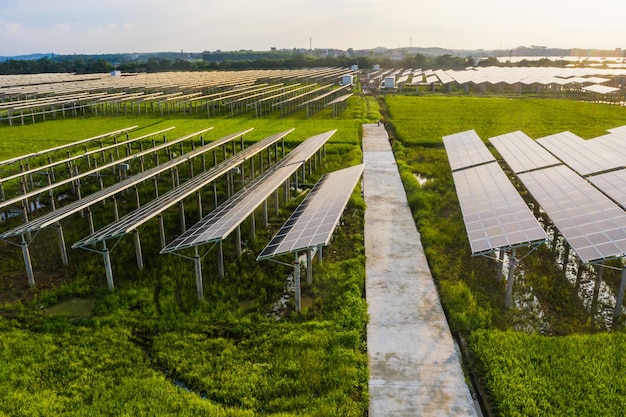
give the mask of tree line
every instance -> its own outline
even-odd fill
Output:
[[[501,63],[494,57],[476,61],[472,56],[463,57],[446,54],[438,56],[428,56],[420,53],[396,57],[385,55],[377,55],[372,52],[366,56],[352,53],[336,56],[322,56],[318,54],[291,52],[289,53],[261,54],[231,54],[220,56],[221,60],[217,60],[209,54],[203,54],[203,59],[186,59],[171,53],[133,60],[117,60],[115,55],[104,57],[91,57],[87,55],[75,56],[56,56],[30,60],[10,59],[0,63],[0,75],[51,73],[73,73],[80,74],[107,73],[116,69],[128,73],[144,72],[238,70],[269,69],[293,69],[311,67],[350,67],[357,64],[360,69],[370,69],[376,63],[382,68],[461,69],[474,65],[505,66],[563,66],[566,62],[552,61],[546,58],[539,61],[512,63]]]

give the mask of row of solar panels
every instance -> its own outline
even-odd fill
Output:
[[[489,139],[496,149],[584,263],[597,263],[603,260],[626,257],[626,168],[626,128],[617,128],[604,136],[586,141],[568,132],[533,140],[522,132],[515,132]],[[493,155],[473,130],[443,137],[473,254],[483,254],[496,250],[528,245],[547,240],[547,235],[500,167]]]
[[[161,253],[171,253],[224,239],[237,227],[282,184],[289,180],[292,175],[323,146],[336,131],[333,130],[307,139],[286,156],[265,171],[196,224],[163,248]],[[363,170],[363,165],[350,168],[325,175],[259,257],[263,259],[312,247],[327,244],[354,187]],[[191,179],[75,243],[72,247],[96,250],[97,243],[102,243],[106,253],[106,241],[137,231],[140,226],[190,195],[196,192],[283,138],[294,129],[290,129],[257,142],[228,159]],[[40,230],[119,192],[175,166],[190,156],[186,154],[85,197],[0,234],[0,239],[6,240]],[[200,153],[247,133],[251,129],[221,138],[191,152]],[[23,243],[22,248],[28,256],[28,246]]]

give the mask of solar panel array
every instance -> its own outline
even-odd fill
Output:
[[[578,255],[582,262],[586,263],[626,256],[626,212],[589,183],[569,168],[564,166],[558,166],[520,174],[518,176],[525,186],[546,212],[552,221]]]
[[[7,207],[14,204],[21,204],[22,201],[29,198],[34,197],[43,192],[48,191],[77,180],[78,179],[93,175],[98,175],[100,171],[117,166],[118,165],[123,162],[131,161],[143,156],[149,155],[158,150],[167,148],[213,129],[214,128],[210,127],[200,131],[169,141],[132,155],[121,158],[113,162],[108,163],[93,169],[77,174],[72,177],[61,180],[49,185],[4,201],[0,202],[0,208]]]
[[[103,134],[93,137],[72,142],[64,145],[60,145],[55,147],[21,156],[9,159],[9,160],[0,161],[0,166],[9,165],[20,161],[25,160],[39,156],[52,153],[69,148],[80,145],[95,141],[99,139],[116,136],[116,135],[129,132],[132,130],[137,128],[139,126],[132,126],[130,127],[111,132]]]
[[[247,130],[228,135],[185,154],[121,181],[94,193],[87,195],[80,199],[70,203],[1,234],[0,237],[4,239],[20,235],[24,233],[32,233],[49,226],[75,213],[85,209],[96,203],[111,197],[120,192],[156,176],[183,163],[196,156],[215,148],[247,133],[253,129]]]
[[[296,252],[321,245],[327,245],[355,186],[363,171],[364,165],[362,164],[324,175],[259,255],[257,260],[267,259],[283,254]]]
[[[626,210],[626,169],[619,170],[613,171],[607,173],[595,175],[587,177],[587,180],[591,182],[598,189],[608,196],[625,210]]]
[[[624,68],[615,69],[607,68],[582,68],[532,67],[501,67],[492,66],[488,67],[470,67],[464,70],[445,70],[446,74],[459,84],[471,83],[476,84],[483,84],[488,83],[493,85],[502,83],[511,85],[516,84],[531,85],[535,84],[546,85],[552,84],[573,87],[575,88],[587,84],[599,84],[608,81],[614,77],[624,76],[626,72]]]
[[[453,172],[457,170],[474,166],[489,162],[495,161],[495,157],[490,153],[483,142],[474,130],[467,131],[443,137],[443,141],[448,157],[451,168]]]
[[[162,212],[203,187],[226,173],[231,169],[239,165],[248,158],[281,139],[293,130],[292,129],[269,137],[252,145],[212,168],[198,175],[137,209],[114,222],[75,243],[72,248],[83,247],[126,234],[142,225]],[[237,133],[228,137],[236,137]]]
[[[235,229],[266,199],[282,184],[290,178],[308,158],[321,148],[337,130],[333,130],[328,132],[309,138],[298,146],[284,158],[267,171],[234,195],[228,200],[182,234],[161,250],[161,253],[169,253],[196,246],[201,244],[220,241]]]
[[[621,131],[615,129],[612,133],[591,139],[590,138],[587,142],[607,151],[615,161],[616,164],[623,167],[626,167],[626,130]]]
[[[519,173],[560,164],[561,162],[527,135],[520,131],[493,137],[489,139],[496,149],[504,159],[515,174]]]
[[[490,163],[453,172],[453,177],[473,255],[490,252],[494,250],[526,245],[547,240],[547,235],[509,180],[497,163]]]
[[[585,140],[577,136],[570,132],[563,132],[538,139],[537,142],[546,149],[575,171],[582,176],[617,168],[622,166],[614,154],[607,149]]]

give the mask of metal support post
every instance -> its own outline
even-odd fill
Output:
[[[68,264],[68,257],[65,242],[64,236],[61,224],[62,223],[58,222],[56,223],[58,239],[61,256],[62,261],[63,265],[67,266]]]
[[[161,248],[164,248],[166,245],[166,241],[164,223],[164,219],[162,214],[158,214],[159,226],[159,234],[160,236]]]
[[[90,234],[92,234],[96,231],[95,230],[93,219],[93,214],[89,205],[87,208],[88,218],[88,222],[89,226]]]
[[[295,308],[298,313],[301,311],[301,299],[300,276],[300,264],[298,258],[298,252],[295,253],[296,258],[293,263],[294,271],[294,280],[295,302]]]
[[[264,227],[267,229],[269,226],[269,222],[268,209],[267,198],[263,203],[263,213]]]
[[[198,299],[199,301],[203,301],[203,285],[202,274],[201,259],[198,252],[198,248],[199,247],[195,246],[195,252],[193,260],[194,260],[196,283]]]
[[[217,256],[218,258],[218,275],[220,279],[224,279],[225,275],[224,268],[223,246],[223,242],[220,240],[218,244]]]
[[[241,257],[242,252],[241,241],[241,227],[242,226],[238,225],[235,231],[235,236],[236,244],[235,242],[236,251],[236,255],[239,260]]]
[[[579,259],[578,264],[577,274],[576,278],[575,287],[577,294],[580,288],[580,287],[582,276],[584,270],[584,266],[583,262]]]
[[[311,248],[307,248],[307,286],[310,287],[312,286],[312,250]]]
[[[256,238],[256,222],[254,209],[250,217],[251,228],[250,229],[250,238],[251,242],[255,242]]]
[[[502,249],[499,250],[499,255],[497,267],[497,281],[502,281],[503,269],[505,255],[505,251]]]
[[[509,267],[506,287],[505,304],[505,308],[510,308],[512,303],[512,297],[514,277],[515,268],[516,264],[515,253],[515,247],[511,251],[509,262]]]
[[[323,245],[318,245],[317,248],[317,254],[318,262],[322,263],[323,261]]]
[[[199,220],[202,220],[203,216],[202,203],[202,198],[201,193],[202,192],[198,191],[196,193],[198,209]]]
[[[602,278],[604,267],[600,265],[597,268],[596,278],[593,295],[591,307],[591,310],[592,320],[594,316],[595,316],[600,287],[602,280]]]
[[[114,219],[115,221],[119,220],[119,212],[118,207],[117,200],[115,196],[112,197],[113,201],[114,215]]]
[[[137,265],[140,270],[144,269],[143,257],[142,254],[141,243],[139,234],[138,230],[134,230],[133,233],[134,242]]]
[[[109,290],[113,291],[114,287],[113,277],[111,263],[110,258],[110,254],[109,250],[106,246],[106,240],[102,243],[104,244],[103,252],[104,263],[107,282]]]
[[[616,300],[616,304],[614,313],[613,318],[613,326],[618,325],[617,320],[621,317],[622,313],[622,306],[624,297],[624,293],[626,289],[626,267],[623,267],[622,269],[620,286],[619,289]]]
[[[279,214],[279,193],[277,188],[274,193],[275,212],[275,215],[278,216]]]
[[[180,200],[179,205],[180,218],[181,226],[181,231],[183,234],[186,230],[185,214],[184,207],[184,202]]]
[[[33,269],[30,257],[29,248],[24,233],[21,236],[21,245],[26,271],[29,286],[34,287],[35,283]]]

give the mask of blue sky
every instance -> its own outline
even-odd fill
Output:
[[[552,47],[613,49],[619,47],[626,48],[626,31],[623,20],[626,10],[623,0],[597,0],[593,2],[577,0],[529,0],[513,2],[502,0],[218,0],[0,0],[0,56],[35,53],[78,54],[94,54],[124,52],[231,50],[247,49],[268,50],[272,47],[283,48],[308,48],[310,38],[313,48],[357,49],[378,47],[435,46],[454,49],[509,49],[519,46],[542,45]]]

